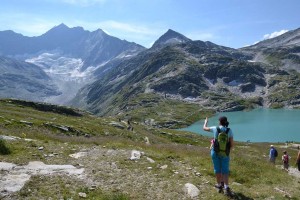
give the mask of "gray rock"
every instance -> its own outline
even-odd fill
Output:
[[[150,145],[150,142],[148,137],[145,137],[145,143],[148,145]]]
[[[194,199],[198,197],[199,196],[200,190],[194,185],[190,183],[187,183],[185,184],[183,189],[186,195],[190,198]]]
[[[38,148],[38,150],[43,150],[45,148],[41,146],[41,147]]]
[[[146,158],[150,163],[154,163],[156,162],[152,159],[148,157]]]
[[[34,124],[31,122],[26,121],[22,120],[20,120],[20,123],[23,123],[27,125],[31,125],[30,126]]]
[[[142,154],[142,152],[136,150],[132,150],[131,153],[130,161],[131,160],[139,160],[141,158]]]
[[[161,169],[167,169],[168,165],[164,165],[159,168]]]
[[[194,174],[197,176],[201,176],[201,173],[197,172]]]
[[[7,140],[15,140],[20,139],[20,138],[12,136],[10,136],[0,135],[0,139]]]
[[[108,124],[115,127],[117,128],[124,129],[125,129],[125,126],[119,123],[115,122],[111,122],[111,123]]]
[[[79,197],[84,198],[88,197],[87,196],[87,195],[88,194],[82,192],[78,193]]]

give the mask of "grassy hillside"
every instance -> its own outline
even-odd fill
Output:
[[[227,199],[213,188],[215,182],[209,150],[210,138],[176,130],[155,128],[137,123],[132,116],[131,123],[133,131],[127,130],[127,116],[119,116],[119,118],[99,118],[84,112],[68,108],[51,106],[46,104],[27,103],[11,100],[0,100],[0,135],[17,136],[21,139],[2,141],[3,145],[9,149],[10,153],[4,155],[0,154],[0,162],[7,162],[25,166],[31,161],[41,161],[46,164],[65,165],[69,164],[84,169],[84,176],[80,178],[66,174],[54,175],[33,175],[21,190],[14,193],[0,196],[3,199],[81,199],[78,193],[83,192],[88,196],[84,199],[188,199],[182,188],[187,183],[193,183],[200,191],[199,199]],[[256,144],[236,143],[231,158],[231,175],[230,184],[236,195],[235,199],[300,199],[300,179],[286,173],[278,166],[272,166],[267,161],[269,144]],[[133,161],[129,159],[132,150],[138,150],[145,153],[139,160]],[[292,165],[298,150],[288,146],[288,152],[292,158]],[[85,156],[76,159],[68,155],[80,152],[86,152]],[[280,155],[285,148],[277,143]],[[1,177],[8,171],[0,171]],[[167,106],[162,105],[161,109]],[[278,160],[277,165],[281,165]],[[29,141],[25,139],[34,139]]]

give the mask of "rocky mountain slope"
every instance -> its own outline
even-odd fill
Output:
[[[244,52],[248,53],[252,56],[254,61],[266,63],[278,68],[283,69],[287,71],[291,70],[295,70],[300,73],[300,27],[299,29],[293,30],[274,38],[262,41],[254,45],[240,49]]]
[[[255,60],[256,54],[254,47],[247,49],[234,49],[217,45],[210,42],[193,41],[174,31],[169,30],[155,42],[152,48],[144,51],[133,58],[118,64],[115,69],[106,74],[93,83],[80,90],[72,104],[76,106],[83,107],[95,113],[103,115],[125,114],[133,116],[139,115],[140,121],[147,121],[147,113],[151,113],[149,109],[156,110],[157,115],[163,115],[161,106],[169,107],[166,112],[172,115],[176,108],[172,108],[172,104],[190,105],[193,110],[211,109],[217,111],[228,111],[241,110],[258,106],[273,107],[299,107],[300,101],[300,94],[299,90],[300,76],[298,72],[289,70],[294,67],[293,62],[289,69],[271,63]],[[182,116],[181,119],[194,114],[190,111],[186,116]]]
[[[2,98],[6,97],[13,98],[27,99],[35,101],[43,101],[46,97],[51,96],[59,95],[58,89],[52,79],[39,67],[33,64],[20,61],[11,58],[0,56],[0,97]]]
[[[280,107],[284,106],[293,107],[299,107],[300,99],[299,77],[300,69],[300,29],[296,29],[288,32],[277,37],[270,39],[262,41],[254,45],[247,47],[241,49],[241,51],[252,56],[253,61],[262,63],[266,64],[273,73],[267,74],[268,80],[267,92],[266,96],[270,105],[276,105]]]
[[[42,35],[35,37],[28,37],[9,31],[0,31],[0,55],[17,59],[35,64],[41,67],[53,80],[59,89],[57,92],[62,94],[59,96],[53,96],[47,100],[54,103],[64,104],[74,97],[79,88],[86,84],[91,82],[94,78],[94,71],[99,68],[98,72],[110,70],[111,65],[103,66],[113,60],[119,61],[130,57],[145,49],[145,48],[137,44],[116,38],[107,34],[100,29],[92,32],[87,31],[80,27],[70,28],[63,24],[60,24]]]

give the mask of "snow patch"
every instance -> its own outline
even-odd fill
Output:
[[[227,84],[230,86],[238,86],[239,84],[240,83],[235,80],[232,81]]]
[[[81,72],[84,63],[81,59],[63,56],[58,52],[52,53],[43,53],[35,57],[30,58],[25,61],[31,63],[32,63],[40,67],[51,77],[53,81],[57,86],[62,94],[58,96],[53,96],[46,99],[45,101],[50,103],[61,104],[67,104],[70,100],[74,98],[79,89],[85,85],[90,83],[94,80],[93,73],[99,66],[90,66],[85,70]]]

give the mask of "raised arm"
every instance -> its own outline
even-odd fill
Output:
[[[206,118],[203,125],[203,130],[206,131],[210,131],[210,129],[211,128],[207,127],[208,120],[207,116]]]

